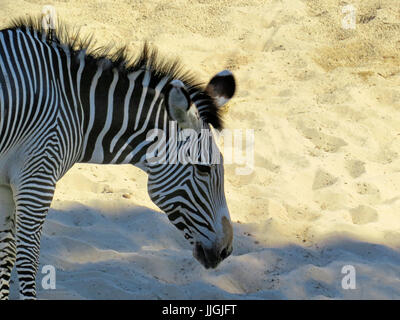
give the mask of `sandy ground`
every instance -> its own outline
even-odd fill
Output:
[[[39,298],[116,299],[246,299],[343,299],[400,299],[400,0],[262,0],[120,1],[104,0],[81,1],[0,0],[0,27],[14,17],[40,13],[43,5],[52,3],[60,16],[70,24],[80,26],[83,33],[94,32],[99,44],[127,44],[133,53],[148,39],[167,56],[177,56],[206,82],[213,74],[225,68],[231,69],[237,77],[238,93],[226,109],[227,128],[255,129],[254,173],[242,176],[235,174],[235,165],[226,165],[226,196],[234,223],[235,239],[233,255],[215,270],[206,271],[192,257],[190,248],[182,237],[150,201],[146,191],[146,175],[131,166],[76,165],[60,182],[44,230],[40,265],[53,264],[57,271],[57,290],[42,290],[38,276]],[[342,7],[350,3],[357,9],[355,30],[342,28]],[[350,264],[356,269],[356,289],[342,289],[342,268]],[[11,297],[17,297],[15,287]]]

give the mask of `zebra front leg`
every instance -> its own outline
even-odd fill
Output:
[[[36,180],[30,176],[29,181],[25,181],[18,189],[15,193],[16,213],[16,242],[17,246],[16,263],[21,299],[36,299],[36,276],[38,267],[40,248],[40,242],[42,227],[53,197],[55,185],[50,178],[46,179],[42,177]]]
[[[8,186],[0,186],[0,300],[8,299],[9,295],[9,285],[11,274],[15,261],[16,254],[15,233],[15,208],[13,196],[11,188]]]

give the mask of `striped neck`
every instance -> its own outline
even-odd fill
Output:
[[[142,167],[145,159],[147,147],[152,141],[146,141],[147,134],[151,129],[158,128],[163,129],[167,122],[167,113],[163,105],[163,97],[162,90],[169,80],[165,76],[155,87],[150,86],[151,80],[151,72],[143,69],[129,73],[121,72],[116,68],[109,68],[109,61],[104,59],[98,63],[96,68],[86,64],[84,58],[80,56],[80,66],[78,70],[77,79],[80,84],[80,97],[83,113],[83,132],[82,155],[79,162],[106,164],[125,164],[130,163]]]

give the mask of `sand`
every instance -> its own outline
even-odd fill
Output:
[[[254,167],[250,175],[236,175],[237,164],[226,165],[226,196],[234,226],[234,250],[232,255],[215,270],[206,270],[193,258],[189,245],[151,202],[146,192],[146,174],[131,166],[108,166],[77,164],[59,182],[53,204],[45,224],[39,266],[54,265],[57,272],[56,290],[43,290],[39,284],[43,275],[38,276],[38,297],[42,299],[370,299],[400,299],[400,2],[396,0],[354,0],[347,2],[336,0],[270,0],[112,1],[81,1],[0,0],[0,26],[4,26],[14,17],[40,13],[43,5],[52,4],[62,19],[81,28],[83,33],[94,33],[99,45],[112,41],[117,45],[127,45],[133,55],[146,39],[158,47],[165,56],[178,57],[205,82],[215,73],[227,68],[234,72],[238,85],[237,94],[226,108],[225,121],[229,129],[254,129],[255,139]],[[351,3],[356,9],[356,29],[344,29],[342,7]],[[356,272],[356,289],[342,288],[342,267],[352,265]],[[18,297],[14,286],[11,297]]]

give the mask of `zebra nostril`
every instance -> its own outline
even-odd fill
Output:
[[[231,254],[232,250],[229,250],[227,246],[226,248],[223,249],[220,254],[220,258],[223,259],[227,258],[230,254]]]

